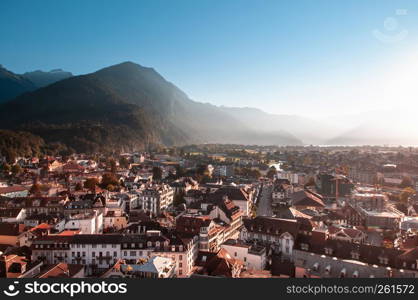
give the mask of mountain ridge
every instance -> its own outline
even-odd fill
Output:
[[[141,148],[159,145],[180,145],[188,143],[220,142],[266,144],[302,144],[300,140],[283,131],[275,131],[265,134],[249,128],[243,123],[211,104],[205,104],[191,100],[185,93],[154,70],[131,62],[126,62],[101,69],[93,73],[66,78],[34,91],[28,92],[0,106],[0,128],[27,131],[40,136],[47,142],[62,142],[77,151],[97,151],[104,147],[117,147]]]

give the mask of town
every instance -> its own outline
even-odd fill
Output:
[[[206,144],[156,149],[146,152],[99,154],[92,155],[76,154],[58,156],[18,157],[11,155],[1,157],[0,204],[0,277],[13,278],[173,278],[225,277],[234,278],[344,278],[374,278],[390,277],[413,278],[418,276],[418,196],[415,192],[418,184],[418,149],[406,147],[330,147],[298,146],[290,147]]]

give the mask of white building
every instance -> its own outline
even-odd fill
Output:
[[[220,246],[227,251],[231,256],[244,262],[244,266],[248,269],[258,270],[262,270],[265,268],[267,261],[266,251],[266,247],[254,243],[250,243],[243,241],[230,239]]]
[[[70,216],[63,229],[72,230],[80,230],[82,234],[94,234],[103,232],[103,215],[101,212],[95,211],[94,212],[84,213],[79,214]]]

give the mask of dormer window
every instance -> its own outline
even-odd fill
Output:
[[[388,263],[388,258],[386,257],[379,257],[379,260],[380,264],[385,265],[389,264]]]
[[[359,252],[355,251],[352,251],[351,254],[352,259],[358,260],[360,255],[359,256]]]
[[[326,248],[324,249],[325,253],[325,254],[332,255],[333,251],[333,249],[331,248]]]

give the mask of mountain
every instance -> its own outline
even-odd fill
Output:
[[[56,82],[73,76],[74,75],[70,72],[63,71],[62,69],[55,69],[48,72],[46,72],[39,70],[31,72],[27,72],[21,75],[22,77],[27,79],[30,81],[38,88],[46,86]]]
[[[304,144],[320,144],[327,140],[331,136],[335,136],[342,131],[336,126],[328,126],[326,123],[295,115],[291,115],[279,114],[281,115],[267,113],[257,108],[245,107],[231,107],[221,106],[220,109],[243,123],[247,124],[255,131],[267,133],[280,129],[284,130],[292,135],[297,137],[302,140]]]
[[[43,87],[66,78],[73,76],[72,73],[64,71],[60,69],[52,70],[48,72],[41,71],[39,70],[31,72],[27,72],[23,74],[19,75],[12,72],[6,69],[0,64],[0,104],[23,94],[27,92],[36,90],[38,88]]]
[[[393,109],[389,111],[384,110],[376,111],[372,111],[351,116],[339,116],[339,119],[349,124],[347,129],[342,133],[326,141],[325,144],[330,145],[388,145],[392,146],[405,145],[418,145],[418,127],[416,121],[415,110],[406,110],[401,108],[399,109]]]
[[[15,74],[12,72],[6,69],[0,64],[0,104],[14,98],[17,96],[29,91],[35,90],[36,86],[32,82],[26,78],[20,75]]]
[[[67,78],[32,92],[24,94],[9,102],[0,105],[0,128],[28,131],[44,138],[46,142],[61,142],[78,151],[84,152],[99,151],[104,149],[141,148],[157,145],[180,145],[188,143],[202,143],[206,142],[221,143],[298,145],[302,142],[290,134],[281,130],[273,130],[267,133],[254,130],[216,106],[192,101],[184,92],[166,80],[153,69],[129,62],[105,68],[90,74]]]

